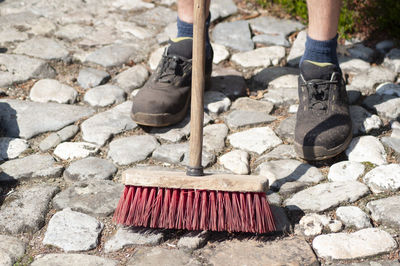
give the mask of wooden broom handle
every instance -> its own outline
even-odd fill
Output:
[[[190,158],[187,175],[195,176],[199,176],[203,175],[202,162],[203,131],[204,109],[204,101],[203,99],[205,83],[205,30],[206,8],[205,0],[194,0],[194,17],[193,36],[192,67],[192,80],[191,103],[190,140]]]

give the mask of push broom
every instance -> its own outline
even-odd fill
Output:
[[[217,174],[205,174],[201,163],[203,135],[203,97],[205,82],[205,0],[195,0],[194,7],[193,69],[192,76],[190,154],[190,162],[186,173],[167,171],[155,171],[131,168],[123,172],[122,177],[125,187],[113,217],[114,222],[129,226],[175,229],[263,233],[275,231],[275,225],[266,195],[269,186],[267,178],[260,176]]]

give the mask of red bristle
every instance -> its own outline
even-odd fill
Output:
[[[249,216],[248,225],[249,226],[248,229],[249,232],[255,232],[255,221],[253,207],[251,193],[246,193],[246,198],[247,208]]]
[[[127,219],[126,220],[126,224],[132,226],[137,226],[134,224],[134,220],[136,213],[137,207],[140,200],[142,188],[140,187],[136,187],[136,190],[134,195],[133,198]]]
[[[223,197],[223,192],[218,191],[217,193],[218,217],[218,231],[224,231],[225,229],[225,220]]]
[[[263,208],[263,212],[265,216],[265,220],[267,225],[267,228],[266,228],[268,232],[276,231],[276,228],[271,210],[268,202],[265,193],[262,193],[261,196],[261,200]]]
[[[159,227],[162,228],[168,228],[168,218],[170,205],[171,197],[171,189],[167,188],[166,187],[164,197],[163,204],[159,220]]]
[[[194,191],[193,190],[189,190],[187,194],[187,199],[185,216],[184,221],[184,229],[191,230],[192,230],[193,206],[194,195]]]
[[[195,190],[195,193],[193,205],[193,215],[192,226],[192,230],[199,230],[200,222],[200,203],[201,205],[200,198],[200,192],[199,190]]]
[[[200,214],[201,212],[200,221],[200,229],[203,230],[208,230],[208,212],[209,214],[208,205],[208,195],[207,191],[202,191],[201,196],[201,207]]]
[[[248,215],[247,206],[245,198],[245,194],[242,192],[240,193],[239,194],[240,211],[241,215],[241,223],[242,225],[241,230],[248,232],[249,230],[248,222],[249,220]]]
[[[129,189],[129,187],[127,186],[125,186],[124,189],[123,193],[122,193],[119,201],[115,211],[113,217],[112,221],[116,223],[120,223],[119,220],[119,219],[121,216],[121,212],[124,205],[126,201],[126,197],[128,193]]]
[[[147,201],[149,189],[148,187],[144,187],[143,189],[142,187],[142,192],[140,196],[134,216],[134,225],[137,226],[141,226],[141,221],[144,214],[145,209]]]
[[[142,214],[141,225],[141,226],[146,227],[148,226],[150,220],[151,210],[155,203],[156,189],[157,188],[150,188],[150,192],[146,203],[145,208]]]
[[[118,203],[122,205],[120,212],[117,216],[117,223],[121,224],[125,224],[128,214],[130,205],[131,204],[132,196],[135,190],[135,187],[131,186],[126,186],[124,190],[124,198],[123,202]],[[121,202],[122,200],[122,196],[120,200]]]
[[[158,228],[158,223],[161,213],[162,206],[163,200],[163,193],[164,189],[160,188],[159,187],[157,194],[151,215],[150,226],[152,228]]]
[[[255,222],[257,232],[265,232],[264,214],[263,216],[262,213],[261,202],[259,196],[259,194],[258,193],[254,193],[253,196],[253,201],[255,213],[256,223]]]
[[[183,229],[185,216],[185,207],[186,202],[187,190],[182,189],[180,192],[176,219],[175,228],[178,229]]]
[[[225,230],[232,232],[233,230],[233,217],[231,201],[230,197],[229,192],[224,192],[224,205],[225,219],[225,223],[226,225]]]
[[[214,231],[218,230],[217,229],[217,221],[218,217],[217,212],[217,207],[216,196],[215,191],[210,191],[209,202],[209,230]]]
[[[176,213],[178,208],[179,196],[179,189],[173,189],[172,192],[172,197],[170,205],[169,213],[168,217],[167,228],[171,229],[174,228],[175,224]]]
[[[232,201],[233,219],[233,231],[239,232],[237,231],[242,231],[242,227],[241,220],[242,220],[241,216],[240,205],[238,195],[238,193],[234,192],[232,194]]]

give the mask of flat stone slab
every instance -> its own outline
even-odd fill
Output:
[[[126,99],[126,92],[117,86],[113,85],[105,84],[107,85],[103,85],[96,87],[95,87],[87,91],[84,96],[84,101],[88,103],[92,106],[99,107],[104,107],[118,103],[123,103]]]
[[[29,145],[26,140],[22,139],[5,137],[0,137],[0,160],[14,159],[16,158],[22,153],[28,149]]]
[[[287,62],[289,66],[296,67],[298,67],[301,58],[304,53],[305,49],[305,44],[307,35],[306,31],[301,31],[297,36],[290,50],[290,52],[287,58]]]
[[[330,167],[328,175],[328,180],[331,181],[355,181],[363,175],[365,170],[365,166],[361,163],[352,161],[343,161],[334,164]]]
[[[383,65],[398,73],[400,72],[400,62],[399,58],[400,54],[400,49],[397,48],[393,48],[389,53],[385,55],[385,59],[384,60]]]
[[[110,143],[109,148],[108,157],[112,159],[115,164],[122,165],[126,165],[144,160],[151,155],[151,154],[159,145],[155,137],[148,135],[142,135],[140,136],[134,136],[122,138],[115,140]]]
[[[211,125],[207,125],[207,126],[203,128],[203,148],[207,151],[211,153],[218,153],[222,151],[224,149],[225,145],[225,140],[228,133],[228,127],[224,124],[213,124]]]
[[[394,192],[400,189],[400,164],[391,164],[387,165],[382,165],[377,167],[373,169],[364,176],[363,180],[370,188],[374,193],[378,193],[389,192],[393,191]]]
[[[340,231],[342,227],[342,223],[338,220],[334,220],[326,215],[320,215],[315,213],[311,213],[305,215],[300,219],[299,224],[295,226],[295,233],[299,235],[308,236],[313,236],[320,235],[323,231],[328,232],[336,232]]]
[[[154,4],[145,2],[146,1],[136,0],[131,1],[123,0],[118,0],[114,2],[113,1],[112,6],[118,9],[125,10],[132,10],[132,11],[144,9],[154,8]]]
[[[212,113],[219,114],[228,110],[231,105],[231,100],[226,96],[222,93],[218,91],[206,91],[204,94],[204,109]]]
[[[385,94],[381,95],[377,94],[374,94],[369,96],[363,101],[363,105],[372,110],[376,112],[381,118],[389,120],[395,120],[399,118],[400,116],[400,97],[392,95],[387,95]]]
[[[350,113],[352,122],[353,130],[353,135],[358,135],[362,133],[369,133],[371,130],[375,129],[379,129],[383,124],[380,118],[376,115],[370,113],[362,107],[360,106],[359,106],[354,105],[350,106]]]
[[[285,57],[285,48],[281,46],[272,46],[268,47],[264,47],[253,50],[235,54],[231,56],[231,61],[245,68],[267,67],[271,65],[278,65],[281,60]]]
[[[2,115],[2,120],[1,124],[7,137],[19,137],[29,139],[39,134],[50,131],[56,131],[94,113],[94,109],[80,106],[54,103],[40,103],[25,101],[5,99],[0,101],[0,111]]]
[[[16,50],[15,48],[14,53],[19,54],[23,54],[47,60],[66,60],[69,54],[68,50],[65,47],[60,41],[56,41],[52,39],[43,37],[35,37],[17,45]]]
[[[19,239],[15,237],[4,235],[0,235],[0,264],[5,265],[14,265],[14,263],[22,257],[25,253],[26,248],[26,244],[22,241]]]
[[[259,164],[266,161],[284,159],[294,159],[296,158],[296,154],[293,145],[283,144],[282,144],[273,149],[272,151],[258,158],[257,157],[256,164]]]
[[[376,228],[368,228],[352,233],[340,233],[317,236],[313,241],[313,248],[318,256],[329,260],[350,259],[354,259],[374,256],[390,252],[397,247],[396,241],[386,232]]]
[[[400,225],[400,196],[393,196],[386,198],[372,201],[367,204],[367,208],[370,210],[372,219],[389,227],[393,228],[398,229]]]
[[[115,260],[110,259],[96,256],[92,255],[80,254],[65,254],[60,253],[56,254],[52,254],[40,255],[36,256],[34,260],[31,265],[34,266],[51,266],[56,265],[61,266],[84,265],[108,266],[117,266],[119,262]]]
[[[164,238],[164,234],[163,232],[151,229],[143,229],[128,227],[120,227],[117,231],[104,245],[105,252],[112,252],[120,250],[127,247],[138,245],[154,246],[160,244]]]
[[[341,206],[343,207],[339,207],[336,211],[336,217],[342,221],[345,225],[347,227],[353,227],[359,229],[370,227],[372,227],[368,215],[359,208],[355,206]]]
[[[216,1],[210,2],[210,7],[211,21],[213,21],[220,18],[224,18],[234,14],[237,13],[237,8],[235,3],[231,0],[214,0]]]
[[[69,86],[61,83],[59,81],[52,79],[42,79],[35,83],[35,84],[31,89],[29,96],[32,101],[44,103],[47,102],[70,103],[74,103],[76,100],[78,94],[76,90]]]
[[[229,135],[228,139],[231,145],[236,148],[245,150],[249,152],[253,152],[260,155],[267,150],[276,146],[282,143],[282,140],[278,138],[271,128],[267,127],[262,127],[258,128],[254,128]]]
[[[337,182],[325,183],[314,186],[301,191],[295,194],[284,202],[284,204],[289,210],[294,211],[301,210],[307,212],[318,212],[331,209],[342,203],[350,203],[355,201],[367,194],[368,194],[369,190],[367,186],[357,181],[350,181],[346,182]]]
[[[241,21],[228,22],[218,23],[213,30],[212,34],[212,38],[214,42],[225,46],[242,52],[249,51],[254,49],[254,44],[251,38],[251,34],[248,21],[239,20]]]
[[[91,216],[78,212],[73,211],[67,208],[55,214],[50,220],[43,241],[43,245],[52,245],[60,248],[67,252],[72,251],[84,251],[96,248],[98,242],[98,238],[103,228],[103,224]]]
[[[114,77],[113,81],[121,88],[126,92],[128,93],[135,89],[139,88],[144,84],[147,79],[149,75],[149,73],[147,69],[142,65],[136,65],[126,70],[125,70]]]
[[[232,103],[231,109],[234,110],[250,111],[257,112],[264,112],[268,114],[270,114],[274,107],[272,103],[265,101],[256,100],[246,97],[242,97],[237,99]]]
[[[220,163],[227,169],[231,171],[236,174],[243,175],[249,174],[250,170],[249,163],[249,155],[247,152],[239,150],[234,150],[225,154],[220,157],[219,158]]]
[[[363,60],[357,58],[347,57],[339,57],[339,63],[340,67],[344,73],[350,73],[355,74],[360,73],[366,71],[371,67],[369,63]]]
[[[186,252],[175,248],[155,247],[139,247],[134,250],[131,258],[126,265],[128,266],[141,265],[163,265],[167,266],[184,265],[202,265],[197,259]]]
[[[292,115],[281,121],[277,129],[276,128],[276,133],[277,133],[279,137],[292,144],[294,141],[294,136],[296,121],[296,115]]]
[[[317,183],[323,180],[324,178],[321,172],[315,167],[305,163],[301,163],[300,161],[288,159],[289,160],[279,160],[266,162],[259,165],[256,170],[261,176],[265,176],[269,181],[270,186],[275,189],[279,189],[281,186],[287,182],[291,182],[296,181],[307,183]]]
[[[98,180],[94,181],[82,181],[71,186],[54,197],[53,202],[54,209],[61,210],[67,208],[71,208],[72,210],[95,216],[107,217],[114,212],[123,191],[123,185],[107,180]]]
[[[183,160],[185,153],[188,149],[188,144],[186,143],[174,143],[170,144],[164,144],[155,149],[152,155],[152,158],[159,161],[164,162],[175,164],[179,164]]]
[[[257,35],[252,38],[253,42],[257,44],[272,45],[287,47],[290,47],[290,43],[283,34],[261,34]]]
[[[94,155],[98,152],[98,146],[94,144],[86,142],[64,142],[57,145],[57,146],[54,151],[54,155],[55,155],[63,160],[71,160],[76,159],[85,158],[89,156]]]
[[[188,250],[194,250],[200,248],[205,245],[208,240],[211,234],[207,231],[203,231],[201,232],[190,232],[181,237],[178,242],[177,245],[178,248]]]
[[[89,157],[71,163],[66,169],[63,174],[65,179],[72,182],[86,180],[107,180],[112,179],[113,175],[117,172],[117,168],[114,164],[109,161],[105,159],[94,157]]]
[[[264,95],[264,99],[273,103],[276,105],[290,105],[298,102],[298,93],[297,89],[298,75],[289,74],[288,75],[284,75],[273,80],[268,84],[268,91]]]
[[[230,265],[234,266],[238,265],[259,265],[261,261],[264,265],[288,265],[292,264],[305,265],[320,265],[312,250],[306,241],[298,238],[292,238],[277,241],[267,242],[261,242],[253,240],[239,241],[240,240],[227,241],[217,244],[215,248],[205,248],[201,250],[202,257],[208,258],[209,263],[213,265]]]
[[[379,139],[373,136],[364,136],[360,137],[354,138],[351,142],[349,146],[346,150],[346,154],[348,157],[349,161],[362,162],[370,162],[374,164],[379,165],[386,164],[387,160],[386,159],[386,153],[384,148],[382,144]]]
[[[153,8],[135,16],[131,19],[139,25],[143,26],[147,26],[151,25],[151,28],[166,26],[171,23],[175,22],[177,17],[177,12],[165,7],[161,6],[156,6],[158,7]]]
[[[16,192],[8,197],[2,205],[0,209],[0,231],[10,233],[8,234],[29,233],[35,233],[43,227],[46,215],[49,209],[49,203],[54,196],[59,190],[59,188],[55,186],[45,185],[35,185],[35,186]]]
[[[109,74],[105,71],[93,68],[84,68],[79,71],[79,74],[77,80],[80,86],[85,89],[92,88],[101,85],[105,83],[111,78],[110,74]]]
[[[226,122],[229,127],[233,129],[237,129],[241,127],[248,126],[253,126],[272,122],[276,120],[276,117],[272,116],[265,112],[244,111],[242,110],[235,110],[231,112],[226,116]]]
[[[389,147],[395,151],[395,152],[400,154],[400,138],[398,137],[383,137],[382,136],[381,141],[384,145]],[[397,134],[394,130],[392,134],[393,135],[395,135],[400,133],[400,132],[399,130]]]
[[[137,124],[133,122],[130,116],[131,109],[132,105],[132,101],[127,101],[113,108],[101,113],[97,114],[90,118],[86,120],[81,124],[82,138],[86,141],[94,143],[98,145],[104,145],[106,141],[114,135],[129,130],[136,128]]]
[[[214,64],[218,64],[223,61],[229,58],[230,53],[229,52],[225,47],[225,46],[219,44],[213,43],[212,46],[214,54],[213,57],[213,62]],[[228,0],[230,1],[232,0]]]
[[[365,72],[355,75],[352,80],[351,85],[354,88],[360,90],[363,95],[369,95],[374,93],[377,86],[382,83],[387,82],[394,82],[396,75],[396,73],[384,67],[380,66],[370,68]]]
[[[299,22],[294,20],[281,19],[271,16],[261,16],[254,19],[249,20],[252,29],[265,34],[276,35],[280,34],[286,36],[294,32],[301,30],[305,28],[305,26]]]
[[[79,130],[79,127],[75,125],[71,125],[62,129],[57,132],[52,133],[40,142],[39,147],[41,151],[46,151],[50,149],[55,147],[62,142],[68,140],[72,138],[76,135]]]
[[[263,90],[267,89],[269,85],[272,81],[286,75],[297,75],[299,74],[299,70],[298,68],[290,67],[281,67],[275,66],[277,67],[272,67],[266,68],[262,70],[256,74],[251,78],[251,84],[250,88],[252,91]]]
[[[63,168],[61,165],[57,165],[55,161],[52,156],[48,155],[33,154],[23,158],[11,160],[3,163],[0,167],[2,171],[0,174],[0,182],[8,182],[26,180],[34,178],[39,178],[48,177],[48,178],[61,176]]]

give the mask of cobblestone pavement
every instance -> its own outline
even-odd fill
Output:
[[[176,4],[170,0],[147,2],[139,0],[44,0],[20,1],[2,0],[0,4],[0,108],[2,136],[0,140],[0,265],[26,264],[39,265],[348,265],[399,265],[400,192],[400,113],[400,51],[391,40],[380,42],[372,49],[353,41],[341,46],[340,63],[347,80],[354,128],[354,140],[344,154],[326,162],[309,164],[296,158],[292,145],[297,102],[297,64],[303,52],[305,35],[304,26],[296,21],[278,19],[231,0],[213,0],[211,36],[215,52],[212,87],[205,93],[204,164],[208,171],[266,175],[270,178],[271,190],[268,194],[279,230],[275,235],[259,236],[240,234],[154,230],[118,227],[110,221],[123,187],[120,181],[122,171],[133,166],[151,168],[164,167],[182,169],[187,161],[188,117],[176,126],[162,129],[140,127],[130,119],[131,97],[135,95],[157,65],[167,40],[176,35]]]

